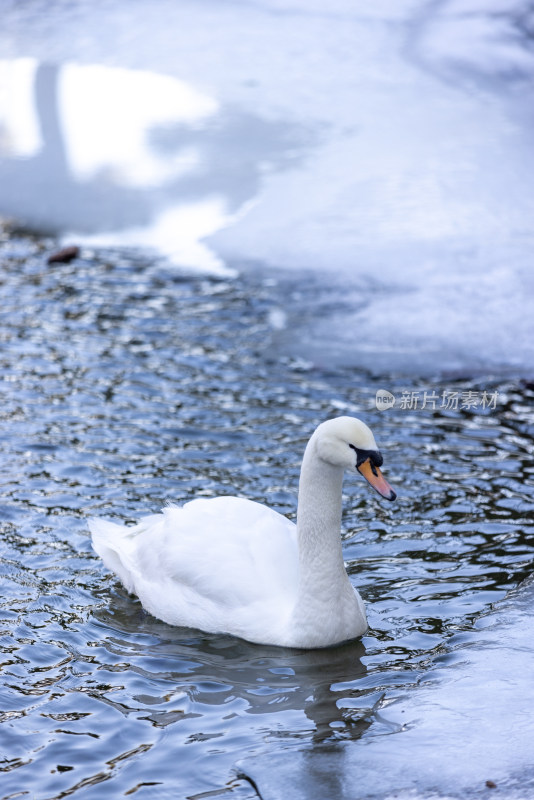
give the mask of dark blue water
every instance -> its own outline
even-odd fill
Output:
[[[335,742],[356,743],[365,732],[392,733],[382,709],[423,677],[454,633],[471,630],[477,619],[533,570],[534,554],[532,441],[534,428],[532,387],[518,380],[444,378],[423,382],[305,363],[283,356],[268,319],[288,286],[251,274],[227,281],[190,278],[125,252],[85,252],[73,263],[50,266],[45,262],[54,245],[47,240],[4,232],[0,248],[1,472],[0,533],[2,671],[0,745],[0,797],[39,800],[131,796],[153,798],[256,797],[255,788],[233,770],[237,761],[316,746],[322,753]],[[238,493],[294,516],[300,458],[307,439],[317,422],[341,412],[362,416],[373,429],[384,454],[384,473],[398,491],[398,503],[385,505],[361,480],[347,479],[344,491],[344,550],[349,572],[368,604],[370,629],[363,640],[325,651],[301,652],[252,645],[228,637],[169,627],[146,614],[136,599],[127,595],[92,552],[85,521],[89,514],[127,521],[158,509],[169,498],[179,503],[197,496]],[[495,409],[396,408],[379,414],[374,405],[378,388],[415,391],[499,393]]]

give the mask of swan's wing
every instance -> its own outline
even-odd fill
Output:
[[[132,528],[123,529],[120,535],[115,529],[112,546],[108,538],[106,546],[116,554],[111,558],[95,545],[109,567],[116,572],[128,588],[139,596],[145,607],[155,615],[173,624],[197,627],[207,630],[223,630],[250,637],[250,628],[255,626],[264,631],[269,626],[271,617],[278,622],[294,602],[298,581],[298,559],[295,525],[278,513],[260,504],[234,497],[222,497],[212,499],[191,501],[182,507],[169,506],[161,514],[146,518]]]
[[[225,604],[241,604],[265,597],[272,592],[286,592],[298,574],[298,561],[295,526],[283,516],[261,504],[235,497],[220,497],[212,499],[191,501],[182,508],[170,507],[164,511],[167,560],[167,568],[173,579],[190,585],[204,596]]]

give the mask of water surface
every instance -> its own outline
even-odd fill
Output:
[[[498,796],[520,800],[532,788],[532,684],[533,448],[532,181],[532,11],[524,0],[489,9],[474,0],[384,0],[371,8],[345,1],[260,0],[253,3],[0,1],[0,215],[27,227],[0,230],[1,453],[0,470],[1,669],[0,800],[116,797],[273,798],[438,797]],[[85,520],[90,514],[130,522],[166,503],[232,492],[267,504],[294,518],[300,461],[307,439],[320,420],[339,414],[356,414],[369,422],[384,453],[386,476],[399,492],[396,504],[385,503],[359,478],[346,479],[342,539],[349,574],[368,604],[370,628],[363,640],[320,652],[282,650],[168,626],[150,617],[104,568],[91,549]],[[47,265],[47,256],[64,243],[81,245],[81,256],[70,264]],[[395,394],[395,407],[378,412],[376,391]]]
[[[0,256],[2,291],[0,326],[2,381],[1,537],[2,721],[0,728],[1,798],[91,798],[107,794],[153,798],[257,797],[254,786],[237,774],[248,759],[266,759],[347,744],[356,749],[377,737],[394,749],[402,730],[388,712],[391,703],[413,693],[456,636],[473,631],[484,614],[533,571],[532,388],[524,382],[500,378],[412,380],[281,357],[273,316],[285,287],[258,274],[227,280],[189,277],[125,251],[86,251],[72,264],[46,265],[54,241],[4,232]],[[171,627],[150,617],[117,583],[91,550],[85,519],[89,514],[128,521],[158,509],[169,498],[179,503],[200,495],[239,493],[294,517],[299,464],[306,440],[317,423],[337,413],[359,414],[373,429],[384,454],[384,472],[398,491],[398,502],[386,504],[360,479],[345,480],[343,538],[349,574],[368,604],[370,628],[362,640],[324,651],[302,652],[253,645],[228,637]],[[495,408],[401,408],[378,413],[374,393],[383,387],[402,397],[403,391],[499,393]],[[531,646],[525,641],[523,674],[529,682]],[[472,725],[474,743],[487,734]]]

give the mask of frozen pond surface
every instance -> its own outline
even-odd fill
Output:
[[[0,798],[180,797],[280,798],[378,798],[530,797],[534,791],[530,742],[534,739],[532,680],[533,453],[533,282],[532,11],[527,3],[387,2],[368,4],[298,2],[15,2],[0,0],[0,212],[41,235],[3,227],[0,235],[2,440],[0,540],[2,681],[0,711]],[[362,641],[322,652],[285,651],[170,627],[153,619],[119,588],[90,549],[85,519],[89,514],[131,520],[173,501],[234,492],[294,514],[299,465],[306,439],[319,420],[341,413],[361,415],[372,427],[385,455],[384,472],[400,494],[397,504],[383,504],[361,481],[345,483],[344,551],[351,577],[368,604],[370,629]],[[81,244],[81,256],[70,264],[46,264],[59,241]],[[378,413],[374,397],[379,389],[396,395],[395,408]]]
[[[0,148],[0,212],[81,241],[156,247],[181,267],[220,272],[254,268],[314,271],[336,296],[303,321],[298,297],[282,305],[277,321],[288,332],[286,346],[309,359],[400,371],[525,370],[533,363],[534,317],[531,312],[534,199],[531,91],[534,69],[532,10],[528,2],[461,0],[437,3],[392,0],[356,6],[344,0],[324,4],[303,0],[209,3],[160,0],[130,4],[115,1],[2,3],[0,86],[3,114]]]

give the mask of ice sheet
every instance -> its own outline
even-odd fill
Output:
[[[534,648],[534,620],[532,614],[534,587],[532,582],[510,597],[493,612],[480,619],[474,632],[456,636],[450,641],[447,652],[438,660],[419,686],[400,698],[386,697],[373,722],[357,743],[289,752],[274,757],[245,759],[238,769],[256,785],[262,800],[275,800],[290,796],[295,800],[334,797],[338,800],[353,798],[455,798],[490,796],[497,790],[500,798],[528,798],[534,791],[534,729],[532,713],[534,706],[534,685],[530,678]]]
[[[125,244],[155,248],[181,268],[230,275],[249,266],[271,275],[280,270],[294,275],[296,291],[271,316],[286,323],[287,335],[280,330],[279,347],[319,363],[353,364],[383,372],[508,372],[531,375],[534,352],[533,276],[534,156],[530,95],[534,64],[531,42],[532,14],[529,4],[456,0],[443,3],[385,0],[370,6],[341,0],[327,6],[296,0],[217,4],[156,0],[151,4],[99,3],[90,5],[77,0],[65,15],[59,3],[6,4],[0,36],[2,128],[0,143],[0,213],[93,245]],[[318,279],[318,302],[326,289],[338,296],[330,314],[318,303],[312,324],[303,324],[297,289],[310,269]]]

